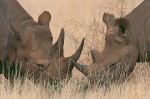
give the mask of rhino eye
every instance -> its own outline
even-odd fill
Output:
[[[125,33],[125,29],[126,30],[124,26],[119,26],[120,30],[119,28],[120,32]]]
[[[41,68],[45,67],[45,65],[41,64],[36,64],[37,66]]]

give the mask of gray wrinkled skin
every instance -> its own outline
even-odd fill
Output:
[[[91,54],[93,59],[93,63],[92,64],[88,66],[79,64],[74,61],[72,61],[72,62],[78,70],[82,72],[85,76],[87,76],[92,84],[98,83],[99,84],[106,84],[116,82],[123,82],[131,73],[134,69],[135,66],[137,62],[143,62],[147,61],[148,62],[150,58],[150,30],[150,0],[145,0],[136,8],[130,13],[127,16],[116,19],[113,15],[106,13],[104,13],[103,18],[103,22],[107,25],[107,29],[105,37],[105,47],[102,53],[94,50],[91,50]]]
[[[67,75],[71,75],[71,72],[73,68],[73,64],[70,64],[70,59],[77,61],[80,56],[83,47],[84,41],[84,39],[82,42],[79,48],[72,56],[65,58],[63,53],[64,53],[63,49],[64,41],[64,29],[61,30],[60,35],[56,43],[54,45],[53,42],[53,37],[49,27],[49,24],[51,20],[51,16],[49,12],[45,11],[39,16],[38,22],[35,22],[33,19],[16,0],[0,0],[0,56],[1,60],[0,65],[0,73],[4,73],[6,78],[10,77],[10,78],[14,76],[14,71],[15,73],[16,69],[20,69],[22,75],[28,74],[29,78],[33,78],[36,81],[44,80],[53,82],[55,80],[61,80],[65,79]],[[19,64],[19,68],[15,68],[14,63],[18,62]]]

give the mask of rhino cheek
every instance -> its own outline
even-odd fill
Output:
[[[120,62],[121,58],[121,56],[119,54],[118,56],[114,55],[109,55],[111,56],[107,56],[103,61],[101,64],[103,66],[109,66],[117,63]]]
[[[118,81],[122,82],[125,81],[125,80],[131,73],[133,71],[136,64],[137,57],[138,55],[136,50],[134,50],[135,53],[130,54],[132,53],[126,53],[126,55],[124,55],[124,56],[120,62],[121,63],[114,66],[116,68],[112,69],[111,70],[110,72],[109,70],[109,78],[113,81],[117,80]],[[131,49],[130,51],[132,52]],[[112,75],[114,76],[111,76]]]
[[[121,69],[119,69],[127,74],[125,76],[129,75],[133,70],[136,64],[137,59],[138,55],[137,53],[132,54],[134,53],[127,55],[127,56],[124,61],[123,61],[121,65]],[[136,51],[135,50],[135,52],[136,52]]]

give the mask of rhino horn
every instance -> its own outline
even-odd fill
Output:
[[[100,61],[99,58],[98,54],[99,56],[99,52],[95,50],[91,50],[91,54],[93,62],[93,63],[97,61]]]
[[[64,59],[64,62],[69,62],[68,73],[71,74],[71,72],[74,66],[73,62],[69,61],[72,60],[77,61],[81,54],[83,47],[84,43],[84,39],[83,39],[77,51],[71,56]]]
[[[78,63],[73,60],[71,60],[72,65],[73,65],[82,73],[86,76],[88,72],[88,66],[86,65],[82,65]]]
[[[84,42],[84,37],[78,49],[73,55],[69,57],[69,59],[73,59],[73,60],[77,61],[81,54],[83,48]]]
[[[53,53],[55,54],[56,57],[58,54],[58,57],[61,56],[65,55],[64,54],[63,50],[64,42],[64,29],[62,28],[58,39],[55,44],[54,44],[52,48],[53,49]]]

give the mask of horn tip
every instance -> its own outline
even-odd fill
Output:
[[[81,48],[82,49],[83,49],[85,38],[83,38],[80,46]]]
[[[93,53],[97,52],[97,50],[93,49],[91,49],[90,52]]]
[[[92,49],[89,51],[93,52],[96,50]]]
[[[61,31],[64,32],[64,28],[62,28]]]
[[[81,43],[83,44],[85,40],[85,38],[83,38]]]
[[[64,28],[62,28],[60,34],[62,35],[66,34],[64,32]]]

